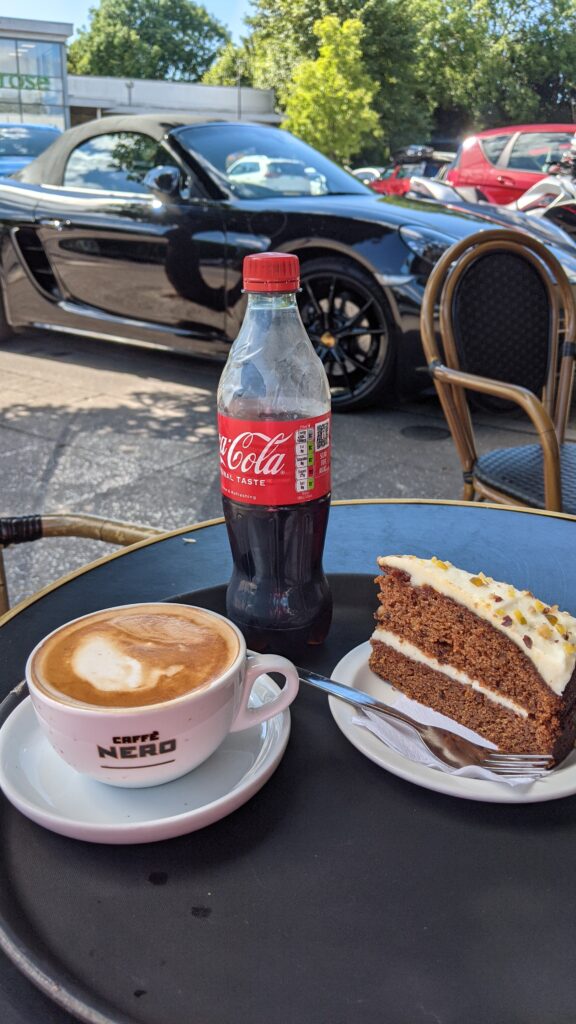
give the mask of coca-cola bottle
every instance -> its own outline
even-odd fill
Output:
[[[321,564],[330,504],[331,401],[327,376],[301,321],[295,294],[299,286],[299,262],[297,256],[269,252],[244,258],[244,287],[248,295],[247,311],[239,334],[233,344],[218,387],[218,419],[223,505],[233,560],[233,573],[227,589],[227,614],[242,629],[250,649],[292,654],[300,646],[322,642],[329,630],[333,599]]]

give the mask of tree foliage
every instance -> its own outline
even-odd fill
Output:
[[[314,23],[313,30],[319,41],[319,56],[315,59],[305,60],[298,64],[285,91],[286,98],[285,107],[286,118],[283,126],[338,162],[345,163],[359,150],[365,138],[380,133],[378,115],[371,105],[378,87],[367,75],[363,66],[360,42],[364,29],[359,19],[348,19],[341,23],[335,15],[328,15]]]
[[[252,60],[251,49],[248,42],[240,47],[229,41],[220,51],[215,61],[204,75],[203,80],[204,84],[231,86],[241,85],[253,86]]]
[[[201,6],[189,0],[101,0],[99,6],[90,9],[90,23],[88,29],[81,29],[78,37],[68,48],[68,65],[71,73],[77,74],[191,81],[198,81],[209,67],[218,51],[229,39],[229,32]]]
[[[418,41],[414,54],[420,87],[428,89],[436,110],[460,111],[467,127],[480,127],[524,121],[572,120],[571,105],[576,69],[576,0],[407,0],[409,16],[417,28]]]
[[[576,107],[576,0],[253,0],[254,14],[247,21],[250,33],[240,46],[226,52],[211,71],[212,80],[232,84],[230,68],[234,61],[241,61],[244,79],[256,86],[276,89],[280,110],[284,109],[293,74],[302,62],[318,57],[318,39],[314,32],[315,22],[332,13],[341,21],[357,17],[365,27],[360,46],[366,74],[380,85],[374,101],[386,143],[392,149],[407,142],[425,141],[434,126],[452,136],[467,129],[522,121],[573,120]],[[372,153],[382,159],[381,142]],[[371,148],[364,146],[365,156]]]
[[[247,20],[250,32],[252,80],[255,86],[276,89],[280,107],[284,108],[287,89],[297,66],[303,60],[316,58],[318,51],[318,38],[314,30],[315,23],[329,14],[334,15],[342,22],[348,19],[359,19],[365,29],[360,42],[362,60],[367,75],[381,84],[373,104],[379,115],[384,137],[395,145],[413,141],[415,135],[426,135],[430,127],[431,106],[425,90],[420,95],[417,71],[412,58],[416,44],[416,26],[406,12],[405,0],[254,0],[255,14]]]
[[[280,109],[286,109],[297,85],[303,103],[302,81],[315,81],[309,65],[320,59],[322,40],[314,26],[331,16],[339,22],[360,21],[364,29],[356,40],[358,58],[369,81],[371,107],[378,113],[383,139],[389,148],[428,137],[431,128],[446,126],[449,133],[515,121],[573,120],[576,103],[576,0],[254,0],[254,15],[247,19],[249,34],[238,47],[232,44],[225,28],[200,5],[188,0],[103,0],[90,11],[90,24],[69,47],[69,66],[72,73],[160,79],[203,80],[211,84],[246,85],[275,89]],[[374,132],[363,146],[365,157],[382,158],[382,142],[374,143]],[[296,115],[292,102],[291,123]]]
[[[405,0],[254,0],[255,14],[246,19],[250,33],[239,46],[226,46],[204,79],[214,84],[232,84],[237,61],[243,67],[243,84],[275,89],[280,111],[284,109],[293,74],[301,61],[318,57],[318,37],[314,31],[314,24],[329,14],[335,15],[341,22],[354,17],[361,21],[365,29],[361,39],[361,55],[366,74],[381,84],[372,104],[379,114],[384,139],[392,147],[427,136],[431,126],[432,103],[426,89],[422,89],[413,58],[416,45],[416,25],[406,13]],[[363,150],[367,158],[382,159],[382,141],[364,144]]]

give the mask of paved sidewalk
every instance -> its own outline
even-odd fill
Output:
[[[29,334],[18,337],[0,349],[0,515],[77,511],[143,522],[168,530],[221,515],[215,413],[216,390],[222,366],[171,354],[64,336]],[[434,396],[414,403],[333,417],[333,498],[338,499],[373,497],[460,498],[461,488],[460,466]],[[75,538],[52,538],[7,550],[5,557],[12,604],[62,575],[114,548]],[[524,420],[482,416],[478,438],[481,449],[524,442],[529,428]],[[375,549],[383,544],[375,537]]]

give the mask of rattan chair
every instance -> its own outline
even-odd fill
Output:
[[[464,500],[488,500],[576,514],[576,445],[564,442],[570,407],[574,373],[575,303],[567,276],[555,257],[543,244],[520,231],[486,228],[451,246],[436,264],[426,285],[421,316],[421,333],[426,359],[463,468]],[[486,408],[504,412],[512,405],[525,411],[535,429],[538,443],[477,453],[469,403],[470,394]]]
[[[99,540],[111,544],[125,546],[160,535],[164,531],[147,526],[89,515],[59,514],[50,515],[11,517],[0,518],[0,617],[9,609],[8,589],[2,550],[14,544],[37,540],[43,537],[74,536]]]

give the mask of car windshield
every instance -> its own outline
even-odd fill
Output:
[[[252,125],[211,124],[190,126],[178,129],[173,133],[184,147],[205,165],[228,190],[239,198],[259,198],[300,195],[359,194],[366,195],[367,189],[362,183],[314,149],[283,130]]]
[[[12,157],[27,156],[36,157],[41,153],[55,140],[59,133],[56,129],[52,131],[19,125],[12,126],[0,126],[0,157]]]

